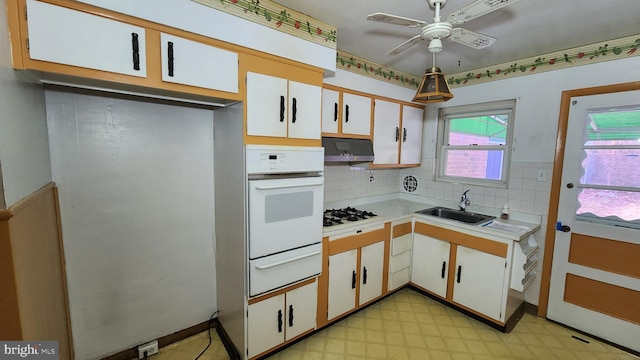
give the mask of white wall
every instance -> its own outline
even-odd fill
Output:
[[[414,90],[365,76],[359,75],[345,70],[337,69],[334,74],[325,76],[323,83],[343,87],[348,89],[396,99],[404,101],[410,102],[415,94],[417,89]]]
[[[0,18],[0,169],[2,173],[0,177],[0,191],[4,188],[4,192],[0,197],[0,208],[5,202],[7,207],[12,205],[37,190],[51,181],[51,175],[44,104],[44,92],[41,86],[27,83],[21,80],[20,76],[12,69],[6,9],[6,0],[1,3]]]
[[[71,318],[76,359],[96,359],[130,348],[142,343],[206,321],[217,308],[215,285],[215,260],[213,242],[213,111],[209,109],[174,105],[146,99],[120,97],[107,94],[68,92],[55,88],[46,90],[47,115],[53,176],[59,187],[61,213]]]

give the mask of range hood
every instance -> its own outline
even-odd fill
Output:
[[[365,162],[374,161],[373,143],[370,139],[337,138],[328,137],[322,137],[322,144],[325,150],[325,162]]]

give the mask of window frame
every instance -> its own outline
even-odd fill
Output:
[[[506,188],[508,184],[511,160],[516,109],[516,99],[498,101],[441,108],[439,110],[438,117],[436,147],[436,165],[435,180],[445,182],[462,183]],[[507,132],[504,145],[449,145],[444,141],[449,138],[450,122],[448,122],[452,119],[478,117],[490,115],[501,115],[508,114]],[[501,175],[501,180],[495,180],[492,179],[445,175],[446,163],[446,155],[449,150],[460,150],[483,151],[498,150],[503,152]]]

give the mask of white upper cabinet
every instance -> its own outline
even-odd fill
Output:
[[[421,163],[423,116],[424,110],[420,108],[415,107],[377,99],[376,98],[374,112],[374,130],[373,139],[375,158],[374,165],[418,165]]]
[[[233,52],[161,32],[162,81],[200,87],[210,89],[238,93],[238,54]]]
[[[348,93],[343,93],[342,114],[342,134],[371,136],[371,113],[372,99],[364,96]]]
[[[262,74],[247,72],[247,135],[303,139],[321,139],[321,104],[322,92],[320,87]]]
[[[402,129],[400,133],[401,142],[400,159],[400,164],[420,164],[422,155],[422,140],[424,109],[403,105],[402,108]]]
[[[373,164],[398,164],[400,132],[400,104],[382,100],[376,99],[374,110],[374,127],[373,140],[375,159]]]
[[[322,90],[322,133],[331,133],[336,134],[338,133],[339,115],[340,104],[339,103],[340,92],[335,90],[327,89],[326,88]]]
[[[123,23],[114,20],[32,0],[27,0],[27,7],[28,15],[29,55],[32,59],[141,77],[146,77],[146,53],[145,32],[144,28]]]
[[[322,89],[317,86],[293,81],[289,81],[289,86],[288,129],[288,137],[300,139],[321,139],[321,105]]]
[[[287,137],[287,111],[286,113],[287,99],[288,81],[284,79],[262,74],[247,72],[247,134],[251,135],[281,137]]]

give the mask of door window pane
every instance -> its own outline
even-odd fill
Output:
[[[603,219],[607,221],[629,222],[640,223],[640,110],[635,107],[624,109],[600,109],[589,112],[585,120],[585,137],[583,149],[582,174],[580,181],[581,190],[578,196],[578,204],[576,213],[580,219]]]

